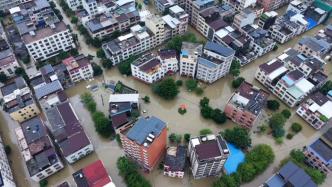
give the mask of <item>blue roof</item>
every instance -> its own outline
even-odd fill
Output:
[[[184,56],[188,56],[189,54],[187,50],[181,50],[181,55]]]
[[[127,136],[130,139],[141,145],[143,144],[150,133],[156,137],[158,137],[161,133],[164,128],[166,128],[166,123],[161,120],[160,119],[153,116],[152,116],[148,118],[143,118],[143,117],[138,120],[132,128],[128,131]]]
[[[284,80],[288,86],[292,86],[294,84],[294,80],[293,80],[287,75],[286,75],[282,77],[282,80]]]
[[[36,97],[38,100],[43,97],[48,95],[57,91],[63,90],[61,83],[57,80],[55,81],[54,81],[38,88],[36,90],[35,88],[35,93]]]
[[[283,187],[285,185],[285,181],[278,175],[272,175],[274,176],[267,181],[266,180],[266,184],[269,186],[267,187]]]
[[[198,6],[206,5],[207,4],[214,3],[214,0],[197,0],[194,2],[196,2]]]
[[[332,96],[332,90],[330,90],[327,95]]]
[[[216,64],[213,62],[207,59],[199,57],[198,60],[198,64],[205,66],[209,68],[216,68]]]
[[[206,43],[205,48],[206,49],[212,51],[221,55],[225,57],[227,57],[235,54],[235,52],[232,48],[228,47],[224,46],[226,45],[219,44],[212,42],[210,42],[210,41]]]
[[[308,22],[307,30],[309,30],[317,26],[318,24],[316,21],[311,18],[306,18],[306,22],[307,20]]]

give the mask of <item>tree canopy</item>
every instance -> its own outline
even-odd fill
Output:
[[[240,71],[241,65],[239,61],[237,60],[233,60],[231,64],[230,71],[231,74],[235,77],[239,76],[240,75]]]
[[[175,98],[179,92],[178,88],[174,80],[175,79],[169,78],[166,79],[158,83],[155,83],[152,87],[153,92],[160,96],[161,97],[167,100],[170,100]]]
[[[251,138],[248,131],[246,129],[239,127],[235,127],[232,129],[226,129],[222,134],[226,141],[229,142],[242,149],[246,149],[251,146]]]
[[[278,110],[280,106],[280,103],[276,100],[268,100],[267,103],[267,108],[274,111]]]

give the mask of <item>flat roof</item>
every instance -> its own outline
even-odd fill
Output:
[[[133,102],[138,103],[139,99],[139,94],[111,94],[109,100],[110,104],[112,101],[112,103],[119,102]]]
[[[68,30],[67,25],[63,22],[62,21],[54,24],[54,28],[51,28],[50,26],[40,29],[33,31],[35,33],[32,35],[29,33],[25,33],[27,34],[22,35],[22,40],[25,44],[29,44],[34,42],[45,38],[56,34],[64,31]]]

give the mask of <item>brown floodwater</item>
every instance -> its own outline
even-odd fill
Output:
[[[203,96],[198,96],[193,93],[188,92],[182,87],[180,93],[177,98],[171,101],[166,101],[153,94],[149,85],[136,80],[131,77],[121,76],[116,67],[105,72],[103,76],[96,79],[90,82],[83,82],[72,88],[66,90],[85,130],[90,138],[95,148],[94,153],[72,165],[67,165],[64,169],[48,178],[50,186],[54,186],[66,180],[73,184],[72,173],[98,159],[102,160],[111,176],[117,186],[121,187],[125,186],[116,168],[116,161],[119,156],[123,155],[123,151],[115,141],[110,141],[103,139],[95,132],[94,127],[89,114],[83,107],[79,100],[79,95],[89,90],[85,87],[90,84],[97,84],[101,85],[101,81],[121,81],[127,85],[138,90],[142,98],[146,95],[150,96],[151,103],[147,104],[142,102],[141,108],[147,111],[146,115],[153,115],[163,120],[167,123],[169,134],[173,132],[180,134],[189,133],[193,136],[198,135],[200,130],[204,128],[208,128],[217,133],[227,128],[235,127],[234,123],[230,121],[222,125],[217,125],[212,121],[201,118],[199,107],[199,101],[204,95],[210,99],[211,106],[223,109],[232,92],[234,91],[231,87],[232,76],[227,76],[210,85],[200,84],[204,89]],[[291,141],[287,140],[281,145],[276,145],[272,137],[265,135],[258,135],[254,133],[255,129],[252,130],[253,144],[266,143],[273,146],[277,158],[273,165],[263,174],[251,183],[244,185],[250,187],[257,186],[269,177],[274,172],[277,165],[289,152],[292,148],[300,148],[320,135],[322,131],[316,131],[308,125],[293,112],[292,116],[286,124],[286,129],[295,121],[301,123],[303,127],[302,131],[294,137]],[[18,185],[23,187],[28,186],[39,186],[28,178],[27,172],[20,153],[17,146],[17,141],[14,135],[14,128],[19,125],[12,121],[7,114],[0,113],[0,131],[2,137],[7,144],[11,145],[13,152],[9,158],[12,163],[13,172]],[[215,178],[210,178],[199,180],[194,180],[188,171],[183,180],[179,179],[175,179],[163,176],[161,171],[157,169],[149,174],[145,174],[146,178],[156,187],[182,186],[191,187],[211,186]],[[261,88],[263,88],[258,82],[254,80],[254,73],[259,65],[279,55],[286,49],[294,46],[301,37],[305,35],[313,35],[325,26],[319,26],[301,35],[282,45],[280,45],[278,50],[269,53],[242,68],[240,76],[244,77],[248,81]],[[98,104],[98,109],[107,114],[107,105],[109,92],[101,88],[96,92],[92,92]],[[81,43],[80,51],[84,54],[94,54],[96,50]],[[181,104],[187,105],[187,114],[181,115],[177,112],[178,108]],[[329,62],[326,66],[325,71],[331,80],[332,70],[332,63]],[[332,179],[328,179],[327,183],[322,186],[327,186],[332,183]],[[184,78],[177,76],[173,78],[185,80]],[[269,112],[263,116],[270,116]],[[287,107],[282,104],[282,108]],[[82,41],[81,35],[79,40]]]

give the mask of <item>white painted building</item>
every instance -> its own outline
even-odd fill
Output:
[[[12,8],[17,6],[21,1],[19,0],[0,0],[0,10],[4,11],[7,10],[11,9]]]
[[[73,9],[71,10],[76,11],[79,6],[82,6],[82,1],[85,1],[83,0],[66,0],[66,2],[70,9]]]
[[[234,58],[235,52],[232,48],[224,46],[224,45],[211,42],[207,42],[207,43],[204,47],[203,53],[202,57],[198,57],[198,65],[197,67],[196,78],[200,80],[208,83],[212,83],[223,77],[227,74],[228,74],[231,64]]]
[[[169,14],[166,15],[162,17],[165,23],[165,40],[167,40],[177,35],[181,35],[184,34],[187,30],[189,18],[189,16],[182,8],[177,5],[174,6],[169,8]]]
[[[5,150],[4,144],[1,137],[0,138],[0,174],[0,185],[4,187],[16,187],[16,186],[11,169],[10,164],[9,164]]]
[[[43,61],[55,56],[64,51],[68,51],[76,47],[74,43],[71,32],[67,26],[64,22],[59,22],[44,28],[39,29],[35,31],[32,31],[23,35],[22,34],[22,39],[30,55],[34,60],[35,62],[39,61]]]
[[[249,25],[253,24],[256,18],[256,16],[255,12],[248,8],[249,9],[243,9],[240,13],[235,15],[233,23],[237,28],[241,28],[247,25]]]
[[[195,76],[197,67],[198,59],[201,56],[203,48],[202,44],[195,43],[183,42],[182,45],[182,47],[180,55],[180,75],[194,78]]]
[[[0,51],[0,72],[2,72],[8,76],[8,77],[12,77],[15,76],[15,70],[19,67],[20,67],[16,58],[14,54],[11,49],[5,49],[7,50]]]
[[[88,80],[92,78],[93,76],[93,69],[91,64],[89,58],[83,55],[79,55],[75,57],[72,57],[72,56],[68,58],[63,60],[62,63],[65,65],[70,77],[71,81],[75,83],[84,80]]]

